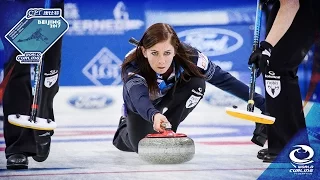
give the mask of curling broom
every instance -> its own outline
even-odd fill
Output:
[[[253,96],[254,98],[256,80],[257,72],[257,68],[255,64],[253,63],[250,69],[251,71],[251,77],[249,89],[249,98],[247,106],[247,111],[243,110],[239,110],[235,105],[233,108],[226,107],[226,113],[234,117],[240,118],[246,120],[252,121],[257,123],[266,124],[272,124],[275,122],[275,118],[273,117],[261,114],[254,113],[254,103]],[[263,4],[258,0],[257,1],[257,5],[255,21],[254,34],[253,51],[254,51],[258,48],[259,44],[260,32],[261,26],[262,8]]]

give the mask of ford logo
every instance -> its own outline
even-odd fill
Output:
[[[73,106],[80,109],[101,109],[106,107],[110,105],[113,101],[109,96],[103,94],[93,93],[91,94],[84,94],[73,96],[70,98],[68,102]]]
[[[217,56],[227,54],[237,50],[238,49],[243,45],[243,40],[242,36],[235,32],[230,30],[217,28],[199,28],[195,29],[187,30],[177,33],[178,37],[184,42],[198,49],[203,53],[208,56]]]

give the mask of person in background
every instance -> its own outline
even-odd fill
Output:
[[[299,86],[297,73],[298,67],[308,52],[314,42],[316,33],[319,27],[319,14],[320,4],[318,0],[275,0],[267,21],[267,35],[264,41],[261,42],[259,48],[251,54],[248,64],[250,65],[254,63],[258,66],[262,74],[265,86],[266,104],[266,112],[276,118],[275,123],[267,126],[268,148],[259,151],[257,157],[265,162],[272,162],[296,134],[301,132],[301,144],[308,144],[308,139],[306,131],[306,124],[302,104],[302,100]]]
[[[24,169],[28,168],[28,157],[32,157],[36,162],[41,162],[46,160],[50,152],[51,136],[53,135],[53,131],[34,130],[15,126],[8,122],[8,115],[13,114],[20,114],[29,115],[33,98],[31,88],[30,65],[25,64],[21,64],[16,60],[16,56],[20,54],[4,37],[7,32],[19,22],[29,8],[44,8],[46,2],[49,4],[51,8],[64,8],[64,0],[6,0],[2,0],[0,3],[0,7],[5,10],[0,11],[0,38],[3,43],[5,56],[4,69],[5,78],[11,68],[14,66],[13,70],[5,89],[3,97],[3,101],[4,123],[3,121],[5,143],[6,147],[5,154],[7,161],[7,169]],[[44,81],[41,96],[41,103],[38,110],[38,116],[44,118],[54,120],[53,105],[53,99],[59,89],[58,80],[58,76],[60,72],[62,41],[61,38],[45,53],[44,60],[43,75]]]

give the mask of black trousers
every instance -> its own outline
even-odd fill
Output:
[[[30,65],[24,65],[15,60],[16,57],[19,54],[16,50],[12,53],[4,52],[8,54],[8,60],[5,66],[5,77],[13,65],[15,66],[9,80],[4,93],[3,100],[4,122],[4,135],[6,147],[5,152],[7,159],[11,154],[23,153],[28,156],[32,156],[36,155],[36,142],[48,140],[45,138],[52,138],[49,136],[43,136],[39,139],[40,135],[45,133],[48,131],[38,131],[30,129],[18,127],[10,124],[8,121],[8,115],[13,114],[18,114],[29,115],[33,98],[31,86]],[[44,54],[44,65],[42,73],[44,81],[41,85],[42,89],[38,113],[38,117],[54,119],[53,106],[53,100],[59,88],[58,79],[60,71],[61,57],[62,39],[60,39]],[[19,7],[21,8],[21,3],[25,3],[25,10],[32,6],[33,3],[37,3],[38,1],[32,1],[32,3],[25,2],[9,2],[3,5],[14,5],[14,3],[19,3]],[[54,8],[63,8],[63,1],[53,1],[51,7]],[[36,7],[44,7],[44,1],[39,1],[42,4]],[[22,11],[20,19],[24,15],[26,11]],[[5,43],[5,50],[13,47],[6,47]],[[52,135],[54,131],[50,131],[50,135]],[[20,18],[15,21],[18,22]]]
[[[301,132],[300,142],[296,143],[308,144],[308,139],[305,131],[306,125],[303,111],[301,94],[298,82],[297,70],[299,65],[303,60],[308,51],[313,44],[318,20],[311,9],[312,5],[306,2],[306,3],[301,4],[292,24],[285,34],[275,46],[271,54],[269,65],[264,68],[263,75],[265,84],[266,104],[267,112],[268,112],[277,119],[274,124],[267,127],[268,143],[268,149],[269,153],[276,154],[280,153],[284,148],[297,133]],[[272,7],[267,25],[267,31],[269,31],[276,16],[280,6],[279,2]]]
[[[205,90],[205,80],[201,78],[192,77],[186,82],[180,80],[174,93],[170,90],[160,103],[156,105],[156,108],[161,111],[162,111],[166,106],[167,110],[164,114],[172,125],[172,129],[175,133],[179,125],[192,111],[203,97]],[[138,144],[140,140],[144,138],[147,134],[152,133],[156,133],[153,129],[153,124],[144,119],[139,115],[132,112],[131,110],[127,109],[127,120],[119,126],[115,135],[113,141],[114,146],[123,151],[138,152]]]

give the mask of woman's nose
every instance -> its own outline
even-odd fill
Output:
[[[165,58],[163,57],[159,57],[159,61],[158,59],[159,64],[164,64],[165,62]]]

